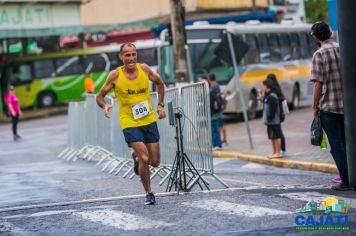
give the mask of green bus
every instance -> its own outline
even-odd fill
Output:
[[[19,97],[21,107],[49,107],[66,102],[83,99],[85,94],[84,79],[90,74],[94,80],[96,93],[104,83],[110,71],[121,65],[121,62],[118,57],[120,45],[116,44],[101,47],[72,50],[47,54],[25,56],[14,59],[10,59],[1,75],[3,87],[11,84],[15,86],[17,96]],[[155,40],[149,40],[147,41],[139,41],[135,43],[138,54],[138,61],[143,62],[153,67],[157,67],[157,49],[159,41]]]

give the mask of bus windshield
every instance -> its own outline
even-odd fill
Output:
[[[233,67],[229,64],[225,58],[231,57],[228,55],[223,55],[222,59],[222,52],[217,52],[217,47],[219,46],[219,42],[213,42],[209,42],[201,43],[193,43],[189,44],[189,53],[192,72],[193,82],[197,82],[199,77],[204,74],[207,75],[211,73],[215,74],[218,84],[227,84],[233,75]],[[160,69],[161,75],[166,84],[175,83],[174,75],[173,50],[171,45],[162,47],[161,52],[161,64]],[[226,53],[230,53],[227,50]]]

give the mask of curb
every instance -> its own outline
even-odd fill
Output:
[[[261,156],[252,154],[245,154],[236,152],[222,151],[213,151],[213,156],[220,158],[235,158],[247,161],[255,162],[257,163],[271,165],[284,168],[300,169],[305,170],[310,170],[322,172],[326,173],[330,173],[337,174],[338,172],[336,165],[332,164],[324,163],[306,162],[302,161],[289,160],[284,158],[282,159],[269,159],[265,156]]]

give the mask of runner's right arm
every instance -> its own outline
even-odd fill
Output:
[[[118,77],[118,71],[116,70],[114,70],[110,72],[107,78],[105,83],[97,95],[96,100],[97,104],[103,109],[104,109],[104,113],[105,117],[110,118],[109,113],[109,112],[112,107],[112,106],[106,103],[104,97],[105,99],[105,97],[115,85],[116,80]]]

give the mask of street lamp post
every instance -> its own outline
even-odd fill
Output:
[[[355,46],[356,38],[356,22],[354,17],[356,10],[356,1],[351,1],[337,0],[337,7],[339,19],[339,36],[340,46],[341,64],[341,68],[343,83],[344,112],[347,156],[350,183],[351,187],[356,188],[356,123],[356,108],[355,104],[356,84],[355,76],[356,74],[356,44]]]

